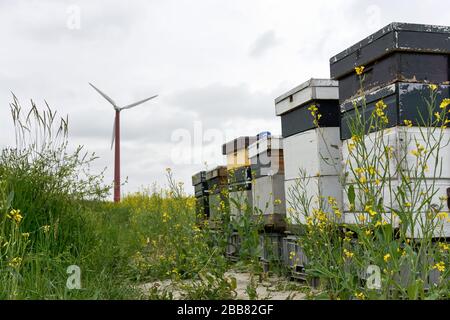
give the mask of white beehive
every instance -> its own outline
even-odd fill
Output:
[[[249,154],[252,166],[252,173],[253,177],[252,190],[253,206],[257,215],[262,215],[265,227],[269,227],[273,229],[280,229],[284,230],[285,226],[286,209],[285,200],[284,177],[283,144],[283,140],[281,137],[266,135],[259,139],[249,147]]]
[[[285,183],[286,197],[287,217],[291,224],[305,224],[307,221],[307,216],[312,214],[314,208],[323,208],[330,220],[337,222],[342,222],[342,215],[336,215],[330,206],[328,200],[331,196],[338,204],[339,211],[342,211],[342,196],[343,198],[342,185],[339,176],[323,176],[321,177],[311,177],[300,179],[286,180]],[[309,212],[305,212],[304,207],[300,204],[299,197],[306,197],[309,202]],[[321,201],[323,205],[319,205]]]
[[[339,128],[332,127],[330,128],[318,128],[306,131],[284,139],[284,152],[285,174],[286,180],[292,180],[299,177],[300,170],[304,170],[307,177],[314,177],[319,175],[324,176],[340,176],[342,159],[341,154],[341,141],[339,137]]]
[[[416,127],[396,127],[385,129],[383,133],[378,132],[365,135],[365,145],[368,150],[372,150],[376,137],[382,136],[384,146],[391,148],[393,157],[388,161],[379,156],[380,152],[373,152],[368,158],[369,163],[377,163],[385,171],[380,173],[390,177],[385,183],[380,183],[379,198],[383,198],[383,202],[387,212],[383,219],[398,228],[400,221],[389,208],[396,210],[401,209],[397,198],[399,194],[398,188],[402,182],[401,176],[398,170],[402,170],[404,175],[417,167],[417,158],[413,153],[420,145],[424,146],[428,158],[426,162],[428,169],[420,180],[409,174],[410,180],[409,187],[414,191],[410,192],[406,189],[406,202],[411,202],[411,211],[414,212],[417,223],[414,232],[409,231],[407,235],[416,238],[422,237],[421,227],[425,222],[427,216],[426,212],[428,208],[422,208],[420,203],[415,202],[413,197],[422,194],[428,194],[434,207],[440,209],[439,211],[448,214],[450,210],[448,200],[450,184],[450,129],[444,129],[440,146],[434,152],[430,153],[426,150],[427,143],[423,137],[430,135],[438,140],[441,133],[440,129],[436,130]],[[349,224],[362,223],[358,218],[363,214],[369,222],[370,216],[364,212],[365,200],[357,195],[365,195],[356,185],[350,167],[357,168],[356,159],[349,154],[349,144],[353,142],[347,139],[343,144],[343,156],[344,170],[349,173],[349,178],[346,182],[346,191],[352,184],[356,192],[355,208],[351,208],[349,198],[344,195],[344,210],[345,222]],[[436,226],[433,231],[433,237],[450,237],[450,221],[444,218],[433,221]],[[440,164],[435,169],[435,161]],[[439,154],[436,160],[437,150]]]
[[[281,116],[283,136],[285,175],[285,185],[287,216],[292,224],[304,224],[308,213],[300,212],[299,207],[301,207],[298,197],[301,194],[311,201],[311,210],[319,207],[319,200],[331,197],[336,200],[340,211],[342,208],[342,185],[340,180],[342,159],[341,152],[342,145],[340,140],[339,123],[340,112],[339,103],[338,82],[327,79],[312,79],[288,92],[275,100],[277,115]],[[317,109],[317,114],[321,114],[320,118],[314,118],[310,111],[313,104]],[[308,186],[299,190],[296,185]],[[338,218],[330,211],[330,218]]]

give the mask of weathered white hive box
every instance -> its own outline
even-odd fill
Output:
[[[283,231],[285,227],[286,209],[284,179],[283,140],[281,137],[273,136],[264,136],[256,142],[249,146],[249,154],[251,165],[253,179],[252,184],[253,206],[258,217],[262,213],[265,227]]]
[[[333,197],[341,209],[342,205],[342,187],[340,180],[342,159],[339,126],[340,111],[339,104],[338,82],[327,79],[312,79],[287,92],[275,100],[276,114],[281,117],[283,137],[285,176],[285,184],[287,215],[292,224],[302,224],[306,222],[305,215],[299,212],[300,204],[297,197],[305,192],[311,201],[311,210],[316,207],[320,198]],[[316,114],[321,114],[320,119],[311,114],[311,105],[317,108]],[[336,220],[337,216],[331,215],[329,216]],[[301,187],[307,184],[305,188]]]
[[[450,27],[393,23],[330,59],[331,76],[339,81],[341,105],[341,139],[343,143],[344,171],[350,174],[346,182],[345,191],[352,185],[356,192],[355,207],[351,208],[347,193],[344,197],[344,219],[346,223],[367,223],[371,218],[365,210],[365,191],[358,189],[354,180],[359,178],[350,172],[350,167],[358,167],[349,154],[348,149],[353,134],[351,128],[358,116],[366,119],[364,143],[367,149],[372,151],[364,162],[378,168],[382,177],[372,178],[364,174],[363,179],[370,180],[368,184],[375,182],[380,185],[377,197],[383,203],[385,214],[383,220],[393,226],[407,228],[407,236],[414,238],[423,238],[424,224],[432,224],[436,226],[429,231],[435,237],[450,237],[450,221],[446,219],[427,219],[430,211],[440,211],[445,216],[449,211],[450,166],[449,129],[442,130],[442,138],[440,128],[434,131],[426,125],[436,119],[435,113],[443,111],[440,107],[440,102],[450,97]],[[386,128],[381,132],[374,132],[369,120],[380,100],[384,102],[383,112],[387,118]],[[420,180],[414,172],[419,166],[417,156],[412,154],[419,145],[423,147],[427,156],[427,165],[428,169]],[[408,225],[394,214],[397,210],[406,211],[402,206],[409,204],[414,225]],[[373,151],[374,145],[379,145],[381,140],[384,147],[391,147],[395,156],[389,160],[381,158],[382,150]],[[361,92],[359,76],[355,72],[354,67],[365,65],[363,87],[365,91]],[[432,152],[427,149],[439,139],[443,139],[437,149]],[[405,190],[405,200],[399,201],[400,192],[399,188]],[[434,105],[429,108],[432,91],[436,100]],[[424,207],[425,200],[425,194],[429,195],[431,203]],[[440,162],[441,166],[435,171],[435,162]],[[402,176],[407,176],[410,181],[406,183]],[[425,136],[431,137],[427,143]],[[435,84],[431,90],[430,82]],[[445,112],[449,110],[447,105]]]
[[[449,199],[450,193],[450,129],[438,129],[433,132],[432,128],[404,127],[397,127],[386,129],[381,133],[376,131],[365,136],[365,145],[368,150],[373,150],[376,138],[382,136],[383,145],[392,150],[392,158],[380,156],[381,153],[372,153],[368,158],[366,163],[376,163],[379,171],[375,177],[365,176],[369,184],[373,184],[376,178],[379,185],[377,198],[382,199],[386,213],[382,218],[388,223],[399,228],[400,219],[394,214],[396,210],[401,210],[405,203],[410,203],[412,214],[416,220],[414,228],[408,228],[407,235],[413,238],[422,238],[422,228],[426,225],[427,213],[431,208],[422,206],[424,199],[431,197],[430,204],[434,209],[444,213],[450,214],[450,203]],[[349,154],[349,145],[352,140],[345,140],[343,144],[344,171],[348,173],[348,178],[344,184],[347,191],[352,184],[356,195],[354,208],[351,207],[348,197],[344,195],[344,212],[345,222],[349,224],[359,224],[370,221],[370,216],[365,210],[366,199],[364,191],[359,189],[356,182],[357,177],[351,172],[358,168],[356,157]],[[432,231],[433,237],[450,237],[450,219],[435,219],[432,223],[436,226]],[[413,153],[418,149],[417,144],[424,147],[428,157],[422,166],[427,167],[420,179],[412,174],[418,167],[418,159]],[[441,141],[434,153],[426,150],[427,142],[425,136],[430,136],[432,140]],[[398,191],[403,182],[404,198],[401,202],[397,201],[402,194]],[[405,183],[401,176],[409,177],[409,183]],[[360,220],[361,213],[367,221]],[[384,174],[387,178],[383,179]]]

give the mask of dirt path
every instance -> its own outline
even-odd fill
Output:
[[[305,300],[306,296],[305,292],[308,291],[303,283],[289,281],[284,278],[276,277],[272,276],[260,281],[256,278],[253,279],[254,286],[251,286],[252,278],[251,273],[230,271],[224,274],[227,278],[236,278],[236,300],[249,300],[250,298],[247,289],[250,288],[254,289],[253,298],[259,300]],[[165,280],[145,284],[140,287],[143,292],[148,292],[154,288],[158,288],[158,292],[164,292],[172,294],[173,299],[178,300],[182,299],[182,292],[177,284],[172,282],[172,280]]]

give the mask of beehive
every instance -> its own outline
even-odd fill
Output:
[[[416,148],[416,144],[427,145],[423,138],[426,128],[406,127],[397,126],[393,128],[387,129],[383,132],[384,145],[391,148],[395,156],[388,160],[380,156],[375,160],[385,168],[389,178],[379,189],[379,197],[383,198],[384,208],[401,209],[397,200],[398,188],[402,182],[402,178],[397,170],[399,166],[398,160],[402,161],[402,167],[415,168],[417,159],[412,152]],[[450,166],[446,165],[450,162],[450,130],[445,128],[439,149],[439,162],[442,163],[442,167],[435,168],[436,157],[430,156],[427,160],[427,165],[430,169],[424,173],[423,180],[410,179],[410,188],[417,190],[412,192],[417,195],[421,192],[427,192],[431,197],[431,202],[437,208],[442,206],[442,212],[450,214],[450,210],[448,198],[450,189]],[[356,197],[355,208],[351,207],[348,197],[344,197],[344,212],[345,222],[349,224],[361,223],[359,218],[362,213],[369,222],[370,217],[364,210],[364,204]],[[419,238],[423,235],[418,224],[426,220],[426,212],[418,205],[410,208],[417,216],[417,223],[414,230],[408,229],[407,235],[413,238]],[[437,226],[433,231],[433,237],[450,237],[450,224],[448,220],[437,221]],[[352,140],[348,140],[343,142],[343,158],[345,163],[344,172],[350,172],[350,166],[357,167],[354,157],[350,157],[348,145]],[[399,227],[399,219],[388,209],[383,219],[395,227]],[[370,133],[365,138],[365,144],[368,149],[372,148],[376,133]],[[352,180],[348,179],[345,186],[346,191],[352,184],[357,194],[363,194]],[[437,140],[440,130],[433,135]],[[369,157],[368,162],[374,161],[373,156]],[[406,197],[411,196],[407,192]]]
[[[266,135],[253,144],[249,146],[249,153],[253,177],[252,191],[253,197],[253,205],[255,209],[255,214],[258,216],[262,215],[264,222],[264,226],[274,231],[283,231],[285,227],[286,209],[284,179],[283,139],[279,137]]]
[[[245,166],[250,166],[250,161],[248,155],[248,146],[253,143],[256,139],[256,137],[251,137],[245,136],[247,137],[240,137],[231,141],[227,143],[222,146],[222,154],[226,156],[227,160],[227,169],[231,170]]]
[[[227,170],[225,166],[220,166],[206,172],[206,180],[208,187],[209,218],[210,222],[213,227],[218,227],[222,224],[223,220],[224,213],[227,209],[228,205],[228,189]]]
[[[352,137],[351,126],[359,116],[366,124],[364,141],[367,148],[371,150],[375,140],[381,138],[384,145],[392,149],[394,156],[388,163],[385,159],[379,159],[381,152],[376,153],[377,159],[373,159],[373,153],[366,162],[374,161],[389,170],[384,186],[379,188],[379,196],[386,210],[383,219],[395,227],[399,227],[400,220],[392,213],[399,208],[398,189],[403,181],[395,169],[399,166],[403,175],[410,175],[409,171],[417,167],[416,159],[410,152],[417,147],[416,144],[426,146],[423,134],[430,136],[437,140],[441,133],[425,126],[436,118],[435,112],[440,112],[439,102],[450,97],[450,67],[450,27],[393,23],[330,59],[331,76],[339,82],[339,92],[341,103],[341,138],[343,142],[343,157],[346,173],[350,172],[350,165],[355,169],[355,163],[351,163],[348,148],[354,142],[348,141]],[[449,203],[443,203],[448,196],[450,184],[450,175],[449,171],[450,151],[447,144],[450,138],[449,129],[444,129],[438,156],[430,153],[427,165],[432,169],[426,173],[423,181],[415,180],[412,173],[406,189],[413,187],[422,192],[433,194],[431,201],[435,208],[441,208],[445,214],[449,211]],[[355,178],[351,174],[346,182],[346,191],[352,186],[356,191],[355,208],[351,207],[348,197],[344,197],[344,219],[346,223],[365,223],[371,219],[364,208],[364,192],[356,187]],[[386,129],[379,133],[373,132],[378,129],[371,126],[369,119],[379,101],[384,101],[385,108],[383,111],[387,119]],[[415,227],[407,226],[407,236],[418,238],[424,236],[419,223],[426,221],[427,213],[430,209],[419,206],[411,209],[417,219]],[[448,220],[436,221],[436,227],[432,231],[434,237],[450,237],[450,226]],[[360,80],[353,68],[361,65],[365,67],[363,74],[363,88],[360,88]],[[442,173],[433,170],[435,161],[442,161]],[[438,103],[429,106],[432,92]],[[411,197],[408,191],[403,197]]]
[[[450,34],[450,27],[401,23],[392,23],[330,59],[330,71],[332,79],[339,80],[339,95],[342,102],[357,95],[360,90],[360,80],[353,70],[357,66],[365,66],[364,77],[364,90],[369,90],[375,88],[381,88],[393,83],[399,82],[444,84],[450,80],[449,74]]]
[[[256,137],[247,137],[240,137],[227,143],[222,146],[222,154],[227,157],[228,183],[230,214],[232,220],[236,220],[245,213],[249,212],[252,208],[253,203],[252,196],[252,188],[251,179],[252,181],[250,162],[248,155],[248,146],[255,141]]]
[[[210,211],[209,210],[209,192],[207,183],[206,178],[206,171],[202,171],[192,176],[192,185],[194,186],[196,201],[196,213],[198,217],[209,218]]]
[[[304,214],[299,214],[297,209],[299,205],[295,194],[299,192],[305,192],[311,197],[314,205],[322,198],[333,197],[337,202],[339,207],[342,208],[342,186],[339,179],[341,172],[341,145],[339,123],[340,110],[339,109],[338,82],[327,79],[312,79],[284,94],[275,100],[276,114],[281,117],[282,123],[285,185],[287,216],[292,224],[304,224],[306,220]],[[309,188],[302,188],[296,191],[300,184],[308,184]],[[311,115],[314,109],[316,115],[321,113],[320,119]],[[330,218],[336,219],[336,217],[330,215]]]

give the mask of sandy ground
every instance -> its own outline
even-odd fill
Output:
[[[271,276],[261,281],[256,280],[257,287],[256,288],[257,300],[304,300],[307,296],[302,289],[305,285],[301,283],[297,282],[288,281],[284,278],[276,277]],[[230,271],[225,274],[226,277],[231,278],[235,278],[237,286],[236,291],[236,300],[248,300],[249,298],[246,290],[251,281],[251,274],[243,272],[238,272]],[[160,292],[171,292],[173,296],[173,299],[178,300],[182,298],[182,293],[176,283],[174,283],[170,280],[166,280],[164,281],[160,281],[148,283],[141,286],[142,292],[147,292],[156,286]]]

